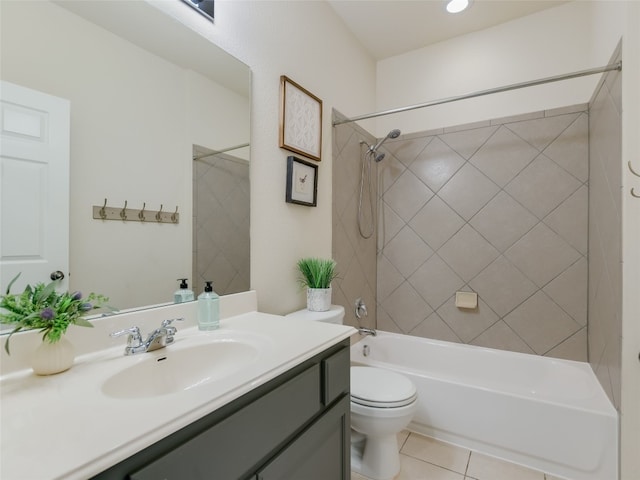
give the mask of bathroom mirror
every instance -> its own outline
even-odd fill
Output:
[[[71,116],[69,214],[69,289],[106,294],[112,306],[122,310],[171,302],[178,285],[177,278],[193,278],[194,147],[207,152],[227,151],[232,146],[245,145],[226,154],[245,162],[249,161],[251,69],[190,28],[198,28],[205,34],[214,26],[183,2],[99,1],[55,1],[1,2],[1,80],[69,100]],[[110,206],[177,212],[180,220],[174,224],[145,221],[106,221],[92,218],[92,207],[106,202]],[[48,279],[20,279],[27,284]],[[242,179],[244,189],[248,192],[248,179]],[[249,244],[247,227],[245,245]]]

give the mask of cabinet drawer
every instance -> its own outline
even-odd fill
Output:
[[[350,348],[343,348],[343,349],[321,361],[323,378],[322,399],[324,405],[328,405],[341,395],[350,391]]]
[[[255,469],[257,464],[264,460],[278,448],[321,409],[320,398],[320,366],[316,364],[282,385],[165,455],[130,475],[130,480],[186,479],[237,479],[242,478]]]

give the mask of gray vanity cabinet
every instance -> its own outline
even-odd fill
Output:
[[[350,478],[350,463],[346,457],[349,453],[350,435],[350,425],[348,412],[350,408],[349,396],[344,397],[320,419],[305,431],[270,463],[258,473],[256,480],[317,480],[346,479]]]
[[[97,480],[113,479],[150,480],[245,480],[348,480],[350,476],[350,462],[349,341],[345,340],[252,391],[94,477]]]

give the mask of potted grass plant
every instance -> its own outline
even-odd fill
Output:
[[[307,309],[311,311],[328,311],[331,306],[331,283],[333,279],[337,277],[336,264],[333,259],[307,258],[302,258],[296,263],[300,274],[299,280],[302,286],[307,288]]]

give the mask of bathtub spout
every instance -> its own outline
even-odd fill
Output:
[[[358,327],[358,330],[361,335],[367,335],[376,336],[377,334],[376,330],[374,329],[363,327]]]

